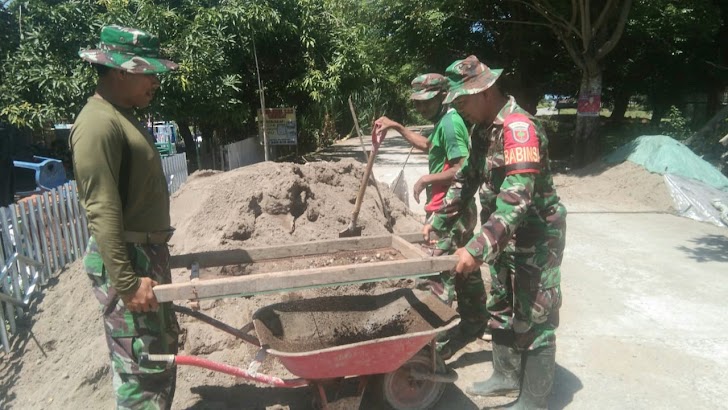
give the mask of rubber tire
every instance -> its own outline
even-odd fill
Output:
[[[408,367],[417,366],[423,371],[431,370],[431,354],[429,348],[425,348],[398,369],[393,372],[376,376],[371,382],[371,392],[378,408],[390,410],[425,410],[434,407],[443,395],[448,383],[425,381],[408,380]],[[415,397],[397,396],[395,385],[406,381],[422,391],[414,393]],[[446,372],[445,362],[436,354],[437,372]]]

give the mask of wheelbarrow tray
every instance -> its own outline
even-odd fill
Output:
[[[400,289],[389,293],[378,295],[351,295],[315,298],[275,304],[259,309],[253,316],[253,323],[262,347],[275,357],[294,375],[311,380],[386,373],[395,371],[433,339],[437,334],[455,326],[460,320],[456,312],[430,293],[409,289]]]

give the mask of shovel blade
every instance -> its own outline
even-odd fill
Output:
[[[344,231],[339,232],[339,238],[356,237],[362,236],[361,235],[362,230],[361,227],[355,226],[350,226],[346,228],[348,229],[342,230]]]
[[[404,177],[404,172],[401,171],[391,184],[391,188],[397,198],[401,200],[403,203],[409,207],[409,191],[407,183]]]

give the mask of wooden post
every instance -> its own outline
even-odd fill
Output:
[[[13,228],[16,254],[21,255],[28,255],[28,251],[25,247],[23,238],[23,234],[18,223],[19,216],[17,207],[13,204],[10,208],[11,221]],[[25,271],[17,268],[17,265],[11,267],[14,295],[18,299],[22,299],[21,294],[21,283],[24,284],[28,283],[27,275]],[[22,318],[23,314],[22,308],[16,307],[17,316]],[[16,264],[17,264],[17,256],[16,258]]]
[[[42,278],[42,283],[45,283],[49,279],[51,274],[50,267],[51,264],[49,259],[47,244],[46,233],[41,224],[38,223],[36,207],[32,203],[36,201],[31,201],[29,204],[31,226],[35,234],[34,239],[36,245],[37,255],[36,261],[43,261]],[[40,206],[42,196],[37,196],[38,206]]]
[[[73,198],[71,194],[69,185],[65,184],[62,188],[64,195],[64,199],[63,203],[67,219],[68,227],[71,237],[71,242],[73,253],[73,257],[71,261],[78,259],[81,253],[81,249],[79,245],[79,239],[75,227],[76,217],[73,211],[73,205],[72,207]]]
[[[5,327],[5,315],[2,303],[0,303],[0,340],[2,343],[5,353],[8,354],[10,353],[10,349],[8,336],[7,331]]]
[[[70,200],[70,207],[74,216],[73,221],[73,227],[76,234],[79,249],[79,253],[77,258],[83,256],[85,251],[87,238],[84,237],[84,233],[82,227],[82,216],[80,212],[80,208],[76,188],[73,181],[68,183],[69,196]]]
[[[22,201],[18,203],[19,217],[21,221],[22,236],[21,237],[27,252],[21,254],[32,259],[40,259],[37,255],[37,249],[34,245],[35,241],[27,210],[28,203],[31,199],[28,201]],[[21,264],[19,264],[19,272],[23,281],[23,290],[27,289],[34,277],[38,274],[38,270],[34,267],[25,265],[29,270],[23,268]]]
[[[56,239],[56,246],[54,252],[56,252],[58,256],[58,263],[55,269],[60,269],[67,264],[66,263],[64,248],[64,240],[62,236],[60,225],[60,221],[57,204],[59,196],[57,191],[55,188],[49,193],[50,201],[47,205],[46,211],[49,222],[54,232],[54,235]]]
[[[59,189],[59,196],[58,200],[53,204],[57,206],[58,215],[60,218],[61,230],[63,234],[63,243],[65,250],[65,254],[67,263],[71,263],[74,259],[72,256],[72,240],[68,228],[68,218],[65,205],[66,195],[65,190],[62,185]]]

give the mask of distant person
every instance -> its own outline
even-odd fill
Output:
[[[142,353],[163,354],[177,354],[179,329],[174,313],[168,304],[159,304],[152,289],[157,284],[171,283],[168,243],[171,236],[169,194],[160,156],[147,129],[134,115],[134,109],[148,107],[160,85],[157,75],[177,68],[177,64],[159,57],[159,41],[156,36],[140,30],[111,25],[103,27],[98,48],[79,51],[79,55],[94,66],[98,74],[97,88],[76,119],[69,138],[81,201],[87,213],[91,236],[83,264],[92,281],[94,294],[103,307],[105,328],[110,355],[117,409],[170,409],[176,385],[176,368],[138,365],[137,360]]]
[[[469,138],[467,128],[463,120],[455,110],[442,104],[448,89],[447,77],[434,73],[417,76],[411,83],[413,91],[411,95],[416,110],[425,118],[434,124],[434,128],[429,138],[411,130],[385,116],[376,121],[385,136],[388,129],[394,129],[416,148],[428,154],[429,174],[420,177],[413,188],[414,199],[419,203],[422,191],[426,190],[426,201],[425,210],[428,222],[433,212],[441,207],[446,193],[456,173],[467,160],[469,149]],[[482,335],[487,324],[486,295],[484,285],[479,268],[466,277],[455,278],[448,271],[440,274],[445,300],[450,303],[457,297],[457,305],[462,321],[455,331],[446,337],[447,342],[440,347],[441,356],[446,359],[452,356],[455,352]],[[458,218],[434,231],[438,238],[433,255],[452,254],[458,247],[462,247],[472,234],[477,222],[477,209],[472,198]]]
[[[492,284],[488,305],[493,345],[493,374],[489,379],[475,383],[466,389],[467,393],[484,396],[504,395],[521,391],[514,409],[545,409],[554,379],[556,340],[555,331],[559,324],[559,310],[562,302],[560,267],[565,246],[566,211],[556,192],[549,163],[548,140],[540,123],[517,104],[514,98],[504,95],[499,88],[497,81],[502,71],[489,68],[474,56],[450,64],[446,71],[450,79],[450,90],[444,102],[453,104],[463,117],[477,126],[471,137],[472,148],[468,162],[458,173],[433,221],[433,229],[446,225],[450,219],[457,218],[459,212],[479,188],[484,211],[481,229],[462,247],[454,253],[460,258],[455,268],[456,275],[468,275],[484,263],[490,264]]]

